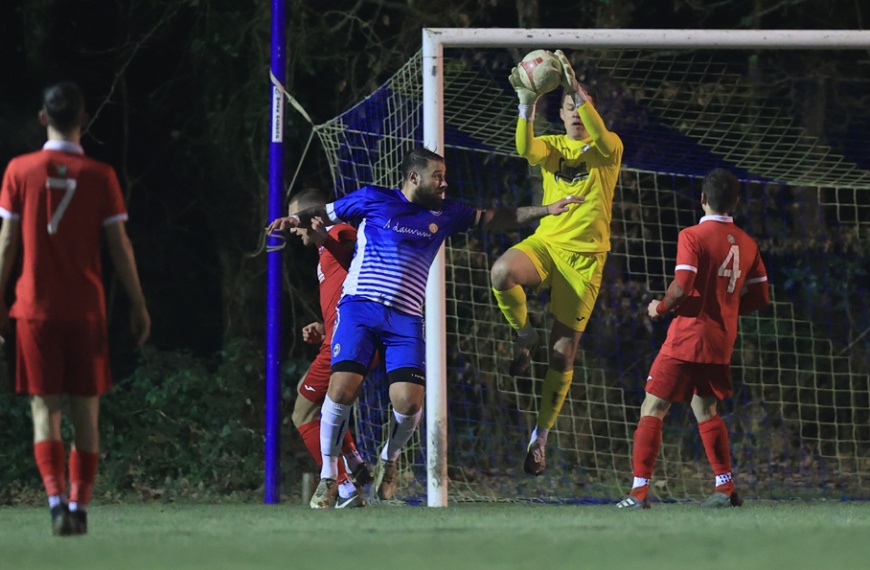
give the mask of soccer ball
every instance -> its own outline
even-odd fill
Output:
[[[561,63],[551,52],[544,50],[534,50],[526,55],[518,66],[520,80],[524,86],[540,95],[547,93],[555,89],[560,85],[563,73]]]

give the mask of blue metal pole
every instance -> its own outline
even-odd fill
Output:
[[[281,300],[282,252],[278,250],[267,253],[267,300],[265,426],[265,446],[264,503],[277,505],[280,501],[280,436],[281,414]],[[283,215],[282,209],[284,189],[283,171],[284,129],[284,84],[286,79],[285,0],[272,0],[271,53],[271,138],[269,158],[269,185],[268,216],[270,221]]]

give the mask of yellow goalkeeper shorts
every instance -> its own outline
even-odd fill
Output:
[[[549,245],[536,235],[532,235],[512,248],[523,252],[531,259],[542,281],[540,287],[551,287],[551,297],[549,310],[557,321],[576,331],[585,331],[599,292],[607,256],[607,252],[573,252]]]

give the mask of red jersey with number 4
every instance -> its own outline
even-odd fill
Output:
[[[101,262],[101,242],[104,225],[127,219],[127,212],[115,172],[110,166],[84,156],[79,145],[67,142],[49,141],[41,151],[20,156],[12,160],[7,167],[0,192],[0,216],[7,219],[20,220],[23,261],[22,272],[15,289],[16,298],[9,315],[18,319],[53,320],[105,320],[106,314]]]
[[[319,247],[319,261],[317,269],[317,273],[320,284],[320,302],[322,315],[324,319],[325,336],[324,343],[330,346],[336,313],[336,308],[341,295],[343,286],[353,254],[352,244],[356,241],[357,231],[353,226],[346,224],[336,224],[328,230],[329,237],[327,243]]]
[[[724,364],[729,364],[737,334],[741,290],[744,286],[767,280],[766,270],[755,241],[734,224],[730,216],[704,216],[699,224],[681,231],[678,240],[676,272],[687,271],[695,275],[688,297],[677,307],[661,352],[683,361]]]

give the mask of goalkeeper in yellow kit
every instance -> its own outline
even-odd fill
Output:
[[[586,89],[577,81],[572,66],[561,51],[555,51],[563,69],[562,86],[564,90],[560,112],[566,131],[564,135],[535,136],[533,125],[537,93],[523,86],[515,67],[509,79],[519,98],[519,116],[516,129],[516,150],[533,165],[540,165],[543,176],[543,203],[549,203],[569,195],[584,196],[585,202],[564,215],[544,218],[534,234],[511,248],[497,260],[492,269],[493,290],[499,306],[509,323],[517,332],[514,358],[510,368],[511,375],[524,375],[529,372],[532,353],[537,345],[537,333],[529,323],[524,287],[550,286],[551,292],[550,312],[555,316],[549,342],[549,366],[544,380],[539,415],[527,449],[524,471],[532,475],[540,475],[546,467],[545,454],[548,434],[555,422],[569,390],[573,375],[575,354],[598,295],[607,254],[610,249],[610,227],[613,197],[623,154],[623,143],[617,135],[607,129]]]

